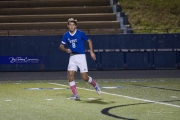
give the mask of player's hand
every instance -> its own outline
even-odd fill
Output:
[[[95,56],[94,52],[90,52],[90,54],[93,60],[96,60],[96,54]]]
[[[66,50],[67,53],[71,53],[72,51],[69,49]]]

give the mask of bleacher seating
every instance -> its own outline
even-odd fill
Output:
[[[0,35],[59,35],[63,33],[68,30],[66,24],[67,26],[67,19],[74,16],[78,21],[78,28],[84,30],[88,34],[118,34],[124,32],[120,28],[120,23],[116,17],[116,13],[113,12],[113,8],[110,4],[110,0],[0,0]]]

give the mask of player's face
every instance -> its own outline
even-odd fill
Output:
[[[70,32],[74,32],[76,28],[76,26],[74,22],[69,22],[69,24],[67,25],[70,31]]]

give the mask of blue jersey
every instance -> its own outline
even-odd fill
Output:
[[[81,31],[76,29],[74,34],[71,34],[69,31],[64,34],[62,38],[61,44],[65,44],[63,45],[68,44],[70,48],[70,49],[73,53],[84,54],[85,52],[84,45],[84,41],[88,41],[88,39],[89,39],[85,33]]]

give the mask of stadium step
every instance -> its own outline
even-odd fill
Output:
[[[52,29],[67,29],[67,22],[34,22],[30,23],[0,23],[0,26],[1,30],[35,30]],[[120,24],[118,21],[81,21],[83,22],[78,22],[78,28],[81,29],[109,29],[107,28],[111,29],[115,29],[119,28]]]
[[[69,30],[67,29],[57,29],[53,30],[49,29],[50,30],[45,29],[47,30],[10,30],[6,31],[4,29],[4,31],[2,30],[0,31],[0,35],[7,36],[13,36],[18,35],[18,36],[20,35],[23,36],[21,35],[26,36],[30,36],[39,35],[37,36],[46,35],[62,35],[67,31]],[[124,32],[118,28],[119,29],[80,29],[82,30],[87,34],[92,34],[90,35],[95,34],[121,34]]]
[[[0,8],[24,8],[41,7],[67,7],[84,6],[107,6],[111,3],[110,2],[109,0],[26,0],[24,1],[0,1]]]
[[[84,30],[88,34],[119,34],[124,32],[120,28],[121,24],[117,18],[117,14],[113,12],[117,9],[110,5],[110,0],[0,0],[0,35],[57,35],[61,35],[67,31],[67,19],[74,16],[78,21],[78,29]],[[113,0],[116,1],[118,0]]]
[[[113,13],[106,13],[102,14],[68,14],[64,15],[66,14],[61,15],[63,14],[43,15],[18,15],[4,16],[0,16],[0,23],[18,23],[35,22],[66,22],[68,18],[73,17],[77,19],[78,19],[78,23],[80,21],[115,21],[116,19],[116,15]]]
[[[0,15],[35,15],[52,14],[79,14],[96,13],[113,13],[113,9],[112,6],[88,6],[82,7],[82,6],[80,7],[46,7],[30,8],[1,8],[0,11]]]

